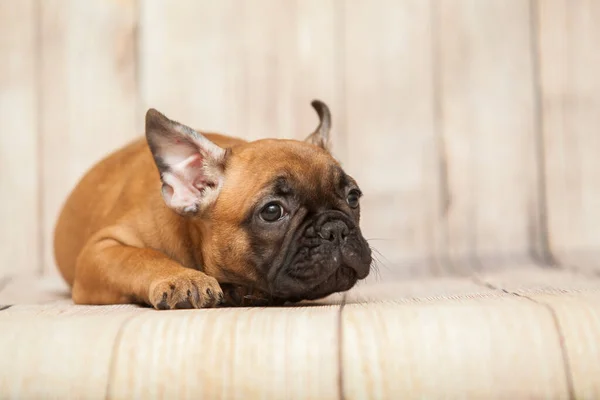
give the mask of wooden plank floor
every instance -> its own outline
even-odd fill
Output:
[[[3,398],[166,398],[267,398],[370,399],[393,398],[596,398],[600,397],[600,278],[575,272],[526,265],[464,277],[442,277],[373,282],[319,302],[294,307],[161,311],[132,306],[76,306],[71,303],[60,280],[12,279],[0,292],[0,304],[13,305],[0,312],[0,390]]]

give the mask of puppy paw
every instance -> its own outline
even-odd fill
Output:
[[[208,308],[217,306],[223,302],[223,293],[217,280],[199,271],[189,269],[169,277],[155,280],[150,286],[149,297],[149,301],[154,308],[163,310],[172,309]]]

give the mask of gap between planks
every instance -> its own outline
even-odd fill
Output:
[[[551,304],[541,301],[539,301],[529,296],[512,291],[495,285],[472,274],[471,279],[475,284],[497,291],[507,294],[511,296],[524,299],[537,305],[545,309],[549,314],[553,322],[558,339],[558,343],[561,355],[568,395],[569,400],[573,400],[576,398],[575,394],[571,364],[563,330],[556,311]]]
[[[1,277],[0,280],[0,292],[2,292],[4,288],[8,286],[8,284],[12,281],[13,277],[10,275],[6,275],[8,276]],[[2,305],[4,304],[0,304],[0,311],[3,311],[11,307],[13,305],[8,304]]]
[[[337,372],[338,398],[341,400],[345,400],[344,383],[344,375],[343,362],[344,358],[343,335],[343,311],[346,304],[347,292],[345,292],[342,297],[340,305],[337,312],[337,344],[338,348],[337,357]]]
[[[9,286],[7,285],[12,281],[13,277],[12,275],[8,275],[6,276],[0,277],[0,293],[5,287]]]

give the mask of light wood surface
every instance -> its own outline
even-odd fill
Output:
[[[595,22],[600,16],[600,4],[596,1],[581,1],[554,0],[541,2],[538,19],[540,67],[540,85],[542,89],[543,131],[547,201],[548,229],[549,240],[558,261],[566,265],[574,265],[582,268],[599,270],[598,249],[600,242],[600,187],[598,178],[600,171],[600,136],[599,132],[600,120],[600,77],[597,72],[600,67],[600,55],[597,50],[600,43],[600,27]]]
[[[0,293],[0,304],[15,304],[0,311],[0,392],[8,398],[142,398],[146,399],[237,398],[375,398],[597,398],[600,394],[598,360],[600,354],[600,279],[579,273],[522,264],[505,270],[462,277],[430,278],[383,282],[357,286],[345,296],[293,307],[158,311],[132,306],[75,306],[63,297],[66,292],[60,281],[52,278],[15,280]]]
[[[280,137],[303,139],[316,128],[318,121],[315,113],[310,106],[311,99],[318,98],[328,103],[334,112],[334,124],[343,121],[336,90],[340,80],[336,78],[337,58],[334,1],[305,1],[296,3],[267,0],[248,2],[225,1],[221,2],[181,1],[176,7],[169,3],[143,0],[140,5],[141,11],[140,49],[142,108],[155,107],[169,115],[199,129],[222,132],[249,139]]]
[[[124,144],[140,134],[136,129],[136,14],[135,1],[102,1],[51,0],[39,2],[40,58],[39,62],[41,99],[40,106],[40,125],[41,167],[43,217],[44,271],[55,271],[52,244],[54,227],[59,210],[66,198],[66,194],[71,190],[85,171],[115,148]]]
[[[519,398],[600,398],[600,154],[599,1],[567,0],[352,1],[348,0],[258,1],[63,0],[0,0],[0,373],[0,398],[223,398]],[[136,306],[101,307],[73,306],[66,286],[56,274],[52,252],[52,232],[60,206],[83,173],[107,153],[142,133],[144,111],[153,106],[188,125],[250,139],[266,137],[304,138],[318,122],[308,103],[315,97],[327,102],[332,109],[334,153],[365,191],[362,227],[375,251],[379,272],[349,292],[293,307],[160,312]]]
[[[236,136],[243,135],[243,115],[238,115],[244,104],[243,67],[241,50],[242,45],[233,39],[240,38],[243,20],[240,10],[233,1],[212,2],[187,0],[180,2],[178,7],[166,2],[141,0],[139,4],[140,21],[138,66],[140,74],[141,113],[151,107],[157,108],[172,118],[199,129],[223,131]]]
[[[416,0],[400,2],[389,1],[365,2],[345,2],[344,7],[344,67],[347,157],[343,164],[357,180],[365,195],[363,199],[362,224],[364,234],[383,255],[382,263],[396,264],[400,256],[409,264],[425,257],[433,259],[436,250],[435,233],[438,218],[436,133],[434,129],[434,116],[431,15],[430,3]],[[423,267],[437,269],[436,262],[426,262]],[[398,265],[399,272],[408,267]]]
[[[566,384],[570,398],[595,398],[600,396],[600,381],[596,378],[600,373],[600,366],[597,362],[600,358],[600,281],[596,274],[592,275],[554,270],[545,270],[541,273],[535,269],[517,269],[514,273],[485,276],[482,281],[521,299],[527,300],[536,305],[538,309],[553,319],[554,327],[561,350]],[[530,352],[529,347],[526,352]]]
[[[18,1],[0,0],[0,167],[2,171],[0,178],[0,222],[0,279],[6,274],[41,272],[41,266],[39,262],[41,239],[38,222],[41,217],[40,208],[40,188],[38,184],[39,162],[39,146],[37,133],[38,119],[38,93],[37,80],[38,44],[36,20],[37,2],[32,0]]]
[[[500,297],[468,299],[430,304],[405,304],[390,302],[345,306],[343,313],[343,362],[345,399],[392,399],[402,394],[412,398],[561,398],[567,395],[561,355],[551,316],[526,299]],[[519,367],[514,366],[517,359]]]
[[[600,374],[600,344],[600,296],[597,291],[590,293],[584,293],[563,298],[550,295],[537,295],[533,299],[548,306],[556,316],[567,353],[565,359],[568,364],[568,371],[571,377],[574,398],[598,398],[600,394],[600,382],[597,378]]]
[[[0,392],[4,398],[16,399],[21,398],[54,398],[58,399],[81,398],[104,398],[110,370],[110,365],[119,331],[128,319],[141,314],[141,310],[130,307],[76,307],[59,303],[46,306],[16,306],[2,311],[0,322],[2,333],[0,337],[0,345],[3,355],[0,359]]]
[[[535,119],[534,88],[532,84],[532,65],[529,6],[527,2],[516,0],[502,0],[484,1],[472,0],[468,1],[441,1],[436,12],[436,28],[438,36],[438,57],[440,109],[440,129],[444,139],[446,160],[448,201],[447,214],[449,237],[448,250],[451,260],[463,260],[475,257],[483,258],[494,254],[509,257],[530,252],[538,240],[539,230],[536,212],[540,209],[536,182]]]
[[[224,310],[210,310],[202,313],[188,312],[165,315],[154,313],[138,317],[123,328],[116,354],[108,398],[139,398],[192,399],[197,397],[230,399],[257,398],[279,399],[284,398],[307,398],[338,399],[337,376],[337,307],[321,306],[312,308]],[[147,351],[147,344],[152,342],[154,351]]]

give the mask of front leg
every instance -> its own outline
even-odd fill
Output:
[[[113,304],[144,303],[157,309],[200,308],[214,307],[223,301],[223,293],[216,279],[196,270],[184,267],[157,250],[126,245],[120,240],[105,237],[97,240],[92,239],[84,248],[77,261],[72,294],[73,301],[77,304]]]

